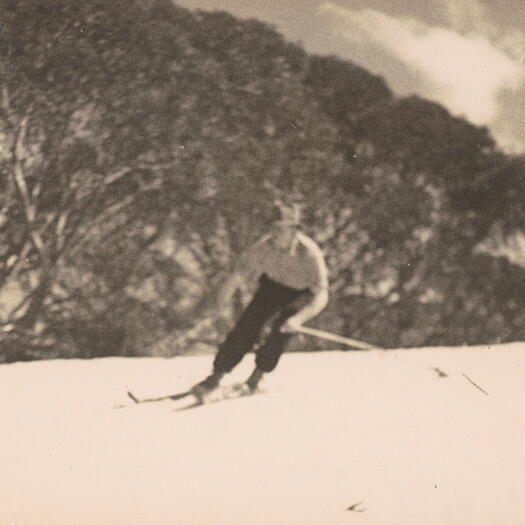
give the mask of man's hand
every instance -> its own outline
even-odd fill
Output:
[[[302,324],[302,320],[292,317],[290,317],[283,325],[280,330],[281,332],[286,333],[292,333],[297,331],[301,329]]]

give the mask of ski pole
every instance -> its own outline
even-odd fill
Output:
[[[336,342],[344,344],[353,348],[358,348],[364,350],[379,350],[384,352],[386,349],[376,345],[372,345],[353,339],[330,333],[325,331],[302,326],[295,331],[299,332],[317,337]],[[429,368],[436,373],[442,378],[449,375],[437,367],[431,367],[407,362],[407,361],[403,362],[417,368],[423,368],[427,369]],[[397,355],[396,359],[399,363],[399,358]],[[474,385],[482,390],[478,385]],[[473,382],[468,377],[466,378]]]
[[[366,350],[374,350],[372,349],[385,350],[378,346],[366,343],[353,339],[330,333],[325,331],[307,327],[302,326],[295,331],[336,342],[341,343],[351,347]]]

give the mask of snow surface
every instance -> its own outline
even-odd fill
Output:
[[[132,405],[125,394],[128,389],[141,396],[164,395],[184,389],[209,372],[212,356],[131,359],[61,360],[0,365],[0,398],[2,421],[0,436],[0,525],[337,525],[341,524],[422,525],[522,525],[525,521],[525,386],[524,382],[525,348],[524,342],[490,347],[464,348],[429,348],[411,351],[294,353],[285,355],[276,371],[265,379],[265,394],[179,411],[187,401]],[[253,356],[248,356],[228,380],[236,381],[251,372]],[[441,378],[434,366],[449,375]]]

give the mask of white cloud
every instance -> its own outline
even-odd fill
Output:
[[[331,2],[324,2],[320,8],[322,13],[330,16],[334,29],[349,40],[364,46],[372,44],[381,47],[403,62],[425,80],[418,86],[414,85],[414,91],[440,102],[449,108],[453,113],[465,116],[476,124],[488,124],[496,117],[498,108],[498,96],[503,89],[517,89],[525,79],[524,68],[504,50],[494,44],[482,33],[471,32],[464,34],[452,29],[441,27],[432,27],[411,18],[396,18],[372,9],[354,10],[343,8]],[[479,4],[473,0],[467,0],[453,12],[452,2],[441,0],[449,6],[450,14],[458,24],[476,20],[479,25],[483,22],[485,15]],[[476,14],[468,18],[468,12]]]
[[[481,35],[489,39],[493,45],[517,61],[519,61],[525,54],[525,32],[515,29],[511,29],[504,31],[495,24],[492,20],[488,7],[482,4],[477,0],[436,0],[443,10],[448,20],[449,28],[458,33],[463,34],[474,34]]]

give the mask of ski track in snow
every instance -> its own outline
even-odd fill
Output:
[[[525,434],[525,343],[469,348],[431,348],[382,352],[324,352],[285,355],[276,371],[265,379],[265,394],[222,402],[184,411],[175,411],[189,400],[133,405],[126,395],[128,388],[138,396],[159,396],[183,390],[209,372],[212,356],[130,359],[60,360],[0,365],[0,402],[2,410],[2,431],[0,435],[0,525],[337,525],[356,524],[369,525],[522,525],[525,521]],[[226,382],[241,380],[251,371],[254,356],[248,356]],[[441,378],[434,368],[448,375]]]

